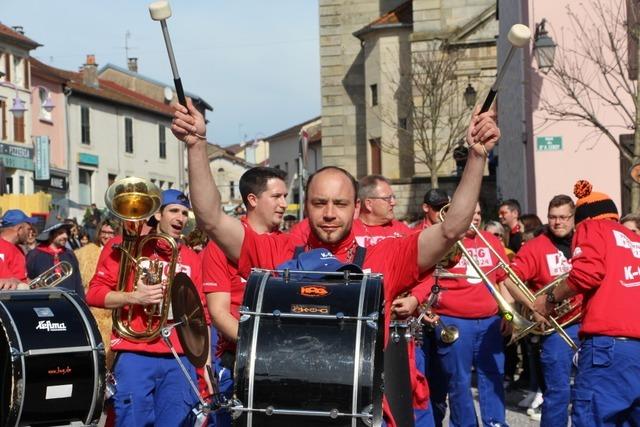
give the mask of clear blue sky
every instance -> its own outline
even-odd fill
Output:
[[[234,144],[246,139],[267,136],[320,114],[320,90],[318,0],[172,0],[171,5],[173,14],[168,23],[179,71],[186,90],[200,95],[215,108],[207,117],[211,122],[208,128],[209,140],[222,145]],[[52,66],[75,71],[85,62],[86,54],[95,54],[99,66],[111,63],[126,67],[125,36],[128,31],[129,56],[138,57],[140,74],[171,84],[172,76],[159,22],[151,21],[148,11],[150,1],[132,0],[60,0],[56,1],[16,0],[2,0],[0,22],[8,26],[22,25],[26,35],[43,45],[31,53],[34,57]]]

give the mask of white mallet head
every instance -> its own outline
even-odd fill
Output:
[[[156,21],[160,21],[168,19],[172,14],[170,5],[168,1],[163,0],[153,2],[149,6],[149,11],[152,19]]]
[[[510,43],[515,47],[522,47],[528,43],[531,38],[531,30],[526,25],[520,24],[516,24],[511,27],[507,37]]]

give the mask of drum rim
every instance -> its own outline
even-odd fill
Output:
[[[14,372],[17,377],[12,387],[11,396],[16,395],[17,399],[12,399],[12,402],[19,401],[19,405],[16,409],[15,405],[9,409],[7,421],[10,423],[15,422],[14,426],[18,426],[22,415],[22,411],[24,407],[24,403],[26,383],[26,369],[24,353],[24,349],[19,331],[13,317],[4,300],[0,300],[0,304],[10,323],[13,333],[15,337],[19,352],[17,356],[20,360],[20,369],[18,373],[14,368],[15,366],[12,362],[12,380],[14,377]],[[3,329],[7,338],[8,344],[12,344],[9,340],[8,331],[5,325],[3,325]],[[10,358],[13,360],[14,356],[11,352],[15,347],[11,346],[10,347]]]

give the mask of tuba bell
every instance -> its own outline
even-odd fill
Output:
[[[114,309],[112,315],[114,328],[120,336],[136,342],[149,342],[159,337],[168,320],[171,297],[171,288],[178,260],[178,247],[175,239],[164,233],[152,233],[142,236],[143,228],[147,220],[158,211],[161,205],[161,190],[150,181],[135,176],[115,181],[107,190],[105,197],[106,208],[116,217],[122,220],[123,243],[113,246],[121,251],[120,266],[116,291],[127,292],[136,290],[139,279],[150,285],[160,283],[163,275],[163,267],[160,261],[143,256],[144,249],[150,242],[163,241],[169,246],[171,253],[167,274],[168,280],[165,287],[161,303],[146,306],[128,305]],[[140,311],[144,323],[140,328],[133,324],[134,313]]]

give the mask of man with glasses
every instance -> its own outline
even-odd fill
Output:
[[[118,228],[114,221],[108,220],[104,220],[99,223],[94,241],[74,251],[79,264],[80,274],[85,292],[88,287],[91,279],[95,273],[99,257],[103,248],[110,239],[114,237]],[[111,316],[112,310],[95,307],[91,307],[91,311],[97,323],[106,349],[107,366],[110,370],[112,364],[113,354],[110,349],[110,341],[112,326],[112,320]]]
[[[535,293],[561,275],[570,271],[571,246],[573,235],[575,206],[573,200],[568,195],[557,195],[550,200],[548,208],[548,225],[543,233],[527,242],[520,250],[511,264],[511,268],[522,281],[528,284],[531,291]],[[568,407],[570,400],[570,379],[572,368],[573,351],[556,332],[541,338],[541,364],[545,387],[541,412],[541,426],[566,426],[568,422]],[[533,304],[520,294],[511,280],[507,278],[504,283],[515,298],[532,310]],[[579,321],[564,328],[568,334],[576,343],[579,326]],[[577,297],[573,302],[575,308],[563,318],[569,318],[579,313],[581,297]]]
[[[396,197],[388,179],[380,175],[369,175],[360,179],[358,189],[358,199],[360,203],[359,217],[353,221],[353,229],[358,245],[367,248],[375,245],[384,239],[402,237],[415,231],[395,218],[394,208],[396,204]],[[428,395],[426,381],[422,371],[416,368],[424,366],[424,355],[421,348],[415,345],[415,341],[409,340],[407,348],[410,380],[413,397],[413,404],[416,427],[432,425],[430,408],[427,412]],[[424,296],[425,292],[421,292],[418,285],[410,293],[395,298],[392,304],[392,317],[397,320],[404,320],[413,314]],[[404,347],[400,351],[404,352]]]

